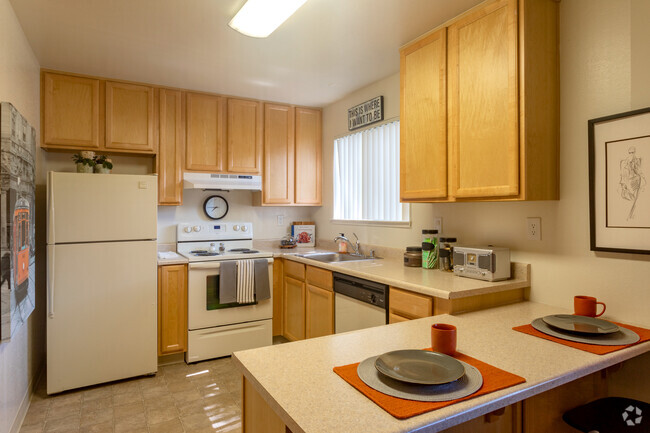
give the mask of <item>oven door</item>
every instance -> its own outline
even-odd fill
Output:
[[[272,318],[272,298],[252,304],[219,304],[219,281],[220,261],[207,261],[209,262],[190,263],[188,267],[188,326],[190,330],[194,330],[212,327]],[[268,262],[269,281],[272,296],[273,272],[273,259],[269,257]]]

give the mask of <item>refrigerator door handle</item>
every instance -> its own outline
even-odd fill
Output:
[[[54,294],[55,296],[54,287],[55,265],[55,249],[54,245],[48,245],[47,264],[47,287],[48,309],[48,314],[49,318],[54,318],[55,311],[54,310]]]
[[[47,199],[48,203],[48,213],[47,230],[48,244],[55,244],[55,219],[54,196],[54,185],[53,178],[54,172],[50,171],[48,174],[47,184],[48,190],[48,195]]]

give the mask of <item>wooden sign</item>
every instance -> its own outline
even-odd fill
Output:
[[[379,96],[356,106],[348,110],[348,126],[350,131],[378,122],[383,120],[384,117],[383,112],[383,96]]]

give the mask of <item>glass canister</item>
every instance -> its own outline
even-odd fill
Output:
[[[438,262],[438,230],[422,230],[422,268],[429,269],[435,269]]]
[[[404,266],[413,267],[422,267],[422,248],[417,246],[410,246],[406,247],[406,251],[404,254]]]
[[[453,237],[441,237],[439,241],[439,247],[441,252],[440,255],[442,258],[442,249],[448,251],[447,255],[449,258],[449,270],[453,270],[453,250],[457,243],[457,238]]]

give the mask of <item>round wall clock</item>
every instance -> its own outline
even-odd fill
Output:
[[[207,217],[213,220],[218,220],[226,216],[229,208],[228,203],[222,196],[217,195],[213,195],[208,197],[205,201],[203,205],[203,210]]]

